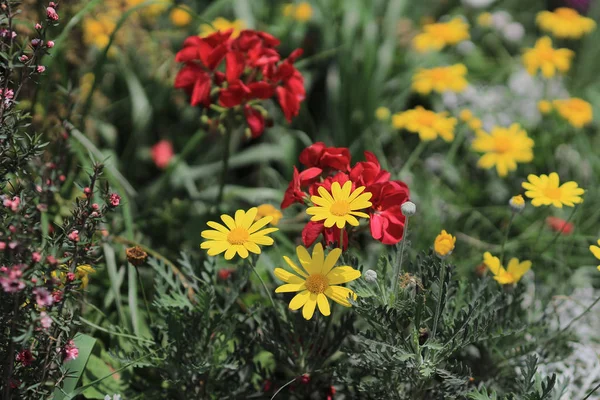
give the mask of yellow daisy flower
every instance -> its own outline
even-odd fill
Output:
[[[366,187],[362,186],[352,191],[352,182],[348,181],[342,186],[337,182],[333,182],[330,194],[322,185],[318,189],[319,196],[311,196],[311,201],[316,205],[306,210],[307,214],[312,215],[311,221],[324,221],[324,227],[329,228],[335,225],[340,229],[344,228],[346,223],[357,227],[359,223],[356,217],[369,218],[368,214],[356,210],[367,209],[373,204],[369,201],[372,196],[369,192],[363,193]]]
[[[472,143],[472,150],[485,153],[479,160],[477,165],[481,168],[488,169],[495,167],[499,176],[503,177],[507,175],[509,171],[514,171],[517,167],[517,163],[525,163],[533,161],[533,150],[534,142],[521,127],[519,124],[512,124],[509,128],[499,127],[494,127],[490,133],[481,130],[476,132],[476,137]]]
[[[490,270],[494,276],[494,279],[499,283],[503,285],[512,284],[516,284],[531,267],[532,264],[529,260],[521,262],[516,258],[512,258],[509,262],[507,269],[502,266],[498,257],[492,256],[489,252],[485,252],[483,262]]]
[[[460,120],[464,122],[467,122],[471,120],[474,116],[471,110],[469,109],[464,109],[460,111],[459,116]]]
[[[523,56],[523,62],[529,74],[535,76],[539,69],[545,78],[550,78],[554,76],[556,72],[565,73],[570,69],[571,61],[575,54],[572,50],[564,48],[556,49],[552,48],[552,40],[546,36],[537,40],[535,47],[525,49]]]
[[[378,107],[375,111],[375,115],[378,121],[387,121],[390,117],[391,113],[389,109],[389,108],[381,106],[382,107]]]
[[[448,233],[443,229],[440,234],[438,234],[434,242],[434,251],[439,257],[444,258],[450,255],[455,248],[456,238],[452,235]]]
[[[257,245],[271,245],[274,243],[273,239],[265,235],[279,230],[276,228],[272,228],[260,229],[272,221],[273,217],[269,216],[264,217],[255,222],[255,218],[259,210],[255,207],[247,211],[237,210],[235,214],[235,219],[228,215],[220,215],[225,226],[216,222],[211,221],[207,222],[208,226],[215,230],[205,230],[201,232],[201,236],[208,240],[201,244],[201,249],[206,249],[209,256],[215,256],[225,252],[225,260],[230,260],[237,254],[244,259],[248,257],[250,252],[256,254],[260,254],[262,249]]]
[[[597,241],[598,245],[599,246],[594,245],[590,245],[590,247],[589,248],[593,255],[599,260],[600,260],[600,239]],[[600,265],[598,265],[597,268],[600,272]]]
[[[430,141],[434,140],[439,136],[448,143],[454,139],[454,132],[457,121],[454,117],[449,117],[447,112],[436,113],[425,109],[421,106],[417,106],[415,109],[402,112],[393,115],[392,120],[392,126],[397,129],[405,129],[413,133],[418,133],[421,141]]]
[[[565,7],[561,7],[552,11],[542,11],[537,14],[536,19],[537,25],[543,30],[551,33],[558,38],[566,38],[577,39],[595,30],[596,24],[594,20],[580,15],[575,9]]]
[[[298,292],[289,303],[290,310],[297,310],[303,307],[302,314],[306,320],[311,319],[317,305],[322,315],[330,316],[330,307],[328,298],[346,307],[352,307],[349,298],[356,299],[356,294],[351,290],[339,285],[360,278],[361,272],[349,266],[334,267],[342,252],[341,249],[332,249],[326,257],[322,246],[319,242],[313,249],[312,257],[303,246],[297,246],[297,254],[301,267],[297,265],[287,256],[282,257],[295,273],[291,273],[282,268],[275,268],[274,273],[278,278],[286,283],[275,290],[276,293],[293,292]]]
[[[433,91],[440,93],[448,91],[455,92],[461,92],[465,90],[468,85],[467,81],[465,77],[467,70],[466,66],[462,64],[454,64],[456,65],[439,67],[428,69],[421,69],[416,72],[412,79],[412,89],[417,92],[424,95],[431,93]]]
[[[546,100],[540,100],[537,104],[538,110],[543,114],[547,114],[551,112],[552,110],[552,104],[550,101]]]
[[[581,128],[589,123],[593,120],[593,112],[591,104],[584,100],[579,98],[569,98],[571,99],[555,100],[554,99],[553,104],[560,116],[568,121],[573,126],[577,128]]]
[[[309,21],[312,17],[313,13],[313,10],[311,6],[308,2],[299,2],[295,7],[293,15],[294,19],[298,21],[303,22]]]
[[[433,50],[438,51],[449,45],[454,45],[470,38],[469,31],[469,25],[462,18],[454,18],[447,22],[441,22],[428,24],[423,27],[423,32],[415,36],[413,40],[413,46],[415,50],[422,53]]]
[[[237,38],[240,34],[241,31],[245,29],[245,21],[237,19],[239,20],[230,21],[222,17],[218,17],[209,24],[202,24],[200,27],[200,36],[203,37],[207,36],[218,31],[221,32],[233,29],[231,36],[231,38]]]
[[[257,221],[264,217],[268,217],[268,216],[272,217],[271,225],[278,225],[279,220],[283,217],[282,212],[271,204],[262,204],[257,207],[257,214],[254,221]]]
[[[180,5],[175,8],[171,10],[169,17],[173,25],[179,27],[184,27],[190,24],[192,20],[192,16],[191,11],[192,11],[188,6],[184,5]]]
[[[553,205],[554,207],[561,208],[565,205],[571,207],[584,201],[581,196],[585,193],[584,189],[578,187],[577,183],[573,181],[566,182],[560,185],[559,177],[557,173],[553,172],[548,175],[543,174],[539,176],[530,174],[527,182],[522,183],[522,187],[528,191],[524,192],[526,196],[532,199],[531,204],[536,207],[544,205]]]

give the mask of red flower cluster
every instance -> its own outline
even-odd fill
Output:
[[[324,143],[318,142],[303,150],[299,157],[300,162],[307,168],[300,172],[294,167],[293,177],[286,191],[281,206],[282,210],[295,203],[308,203],[311,196],[317,194],[318,187],[322,186],[329,191],[333,182],[338,182],[342,185],[349,180],[353,183],[352,190],[364,186],[366,192],[372,193],[371,203],[372,207],[367,211],[370,216],[370,230],[373,238],[389,245],[398,243],[402,240],[405,221],[405,217],[401,210],[401,205],[409,199],[409,189],[404,182],[390,180],[391,174],[382,168],[376,156],[370,152],[365,152],[365,161],[358,162],[351,168],[351,156],[348,148],[327,147]],[[342,233],[337,227],[325,228],[322,222],[309,221],[303,230],[302,237],[305,246],[311,246],[322,233],[326,244],[338,244]],[[345,230],[343,241],[346,248],[349,234]]]
[[[288,122],[299,113],[300,103],[305,99],[304,78],[294,66],[294,62],[302,53],[302,49],[297,49],[287,58],[282,60],[281,56],[275,48],[280,44],[279,40],[264,32],[244,29],[237,38],[231,38],[232,30],[223,32],[217,32],[206,37],[191,36],[186,39],[181,50],[176,54],[176,61],[186,63],[176,76],[175,87],[186,90],[191,97],[191,106],[201,105],[209,107],[216,99],[220,106],[228,108],[242,106],[245,117],[253,137],[259,137],[265,129],[265,119],[260,110],[253,107],[251,100],[265,100],[276,96]]]

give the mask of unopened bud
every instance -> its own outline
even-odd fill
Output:
[[[377,275],[376,271],[372,270],[367,270],[366,272],[365,270],[364,277],[365,281],[369,283],[373,283],[377,282]]]
[[[416,212],[416,206],[413,202],[409,201],[408,201],[404,203],[403,203],[401,207],[402,214],[407,217],[409,217],[413,216]]]

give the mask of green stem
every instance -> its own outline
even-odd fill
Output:
[[[436,306],[436,311],[434,317],[434,322],[432,330],[431,340],[433,340],[435,337],[439,320],[439,317],[441,313],[441,308],[443,296],[443,292],[445,276],[445,265],[444,260],[441,260],[441,264],[440,285],[438,298],[438,302]]]
[[[220,210],[224,192],[225,182],[227,177],[229,165],[230,149],[232,133],[232,130],[230,126],[227,126],[225,134],[224,146],[223,155],[223,165],[220,178],[219,187],[218,193],[216,201],[217,210]]]
[[[600,301],[600,297],[598,297],[594,302],[587,307],[584,311],[572,320],[570,321],[568,325],[559,332],[559,334],[566,332],[573,324],[584,316]]]
[[[267,288],[266,284],[256,269],[254,261],[251,258],[249,263],[256,276],[257,276],[260,281],[262,285],[264,290],[269,298],[270,301],[273,306],[274,309],[277,310],[275,303],[268,288]]]
[[[404,255],[406,238],[408,231],[409,217],[406,217],[406,222],[404,228],[402,239],[402,243],[400,253],[400,262],[394,265],[392,281],[392,287],[391,300],[395,301],[397,297],[397,289],[398,285],[400,268],[403,262],[403,257]]]
[[[398,176],[402,176],[404,172],[405,172],[410,169],[420,156],[424,149],[425,149],[427,142],[423,141],[420,141],[419,145],[413,151],[406,162],[402,167],[398,174]]]
[[[504,259],[504,251],[506,242],[507,242],[514,218],[516,214],[515,212],[512,212],[511,215],[505,234],[501,247],[500,255],[500,259],[501,265],[503,265]]]
[[[136,273],[138,277],[138,281],[139,281],[142,294],[146,310],[150,323],[151,326],[154,325],[153,322],[152,314],[151,314],[145,291],[144,285],[142,279],[139,269],[135,266]]]
[[[452,164],[459,148],[466,138],[465,132],[465,128],[461,127],[458,132],[457,136],[454,140],[451,147],[448,152],[446,157],[446,161],[448,164]]]

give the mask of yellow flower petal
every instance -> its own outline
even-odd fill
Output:
[[[330,311],[330,306],[326,296],[323,294],[318,294],[317,297],[317,302],[319,310],[324,316],[329,316],[331,312]]]
[[[292,299],[289,304],[289,308],[292,310],[297,310],[305,305],[307,301],[308,301],[310,297],[310,293],[306,290],[299,293],[295,296]]]
[[[306,302],[303,307],[302,313],[303,317],[307,320],[311,319],[314,314],[317,302],[317,295],[311,292],[309,298]]]

